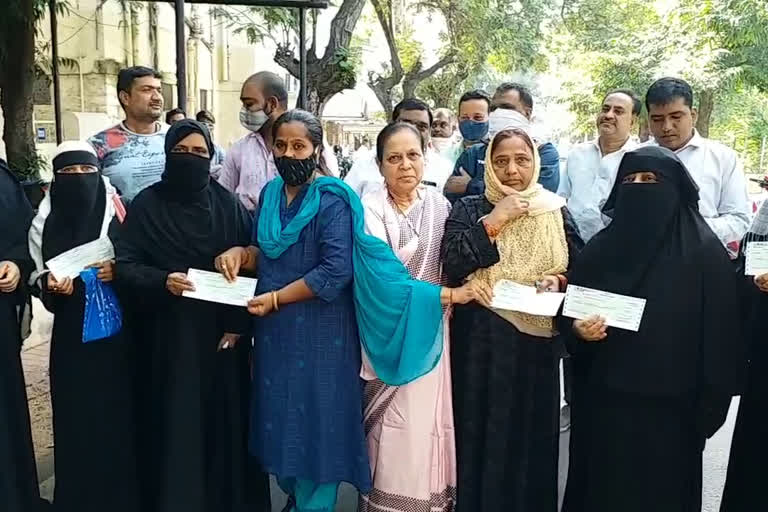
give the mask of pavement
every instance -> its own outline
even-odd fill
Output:
[[[52,499],[54,483],[53,448],[48,372],[48,356],[50,348],[50,336],[53,316],[46,312],[40,303],[35,300],[34,309],[33,334],[25,343],[22,353],[22,361],[24,366],[35,450],[36,450],[41,493],[47,499]],[[731,441],[738,405],[738,399],[734,399],[725,426],[707,443],[703,463],[703,512],[719,512],[719,505],[725,480]],[[336,512],[356,512],[357,494],[353,487],[343,483],[340,490]],[[568,464],[568,451],[569,433],[563,433],[560,440],[560,468],[559,487],[561,499],[564,490]],[[285,504],[286,498],[272,478],[272,512],[280,512]]]

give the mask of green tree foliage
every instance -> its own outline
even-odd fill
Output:
[[[756,87],[758,91],[765,91],[768,80],[768,13],[764,0],[670,0],[666,2],[650,2],[643,0],[564,0],[560,20],[548,45],[558,64],[573,71],[573,80],[566,80],[567,100],[578,119],[577,132],[594,133],[593,120],[597,103],[606,91],[618,87],[628,87],[642,95],[653,80],[661,76],[681,76],[691,83],[696,93],[699,112],[697,127],[704,135],[708,135],[717,103],[738,87]]]
[[[551,9],[552,2],[548,0],[416,0],[407,6],[407,10],[445,20],[446,30],[439,35],[444,49],[434,65],[424,68],[421,59],[411,60],[408,53],[414,46],[401,44],[399,34],[392,39],[390,61],[383,66],[383,72],[372,74],[368,82],[387,111],[393,102],[401,97],[417,96],[430,100],[435,106],[454,106],[461,94],[467,90],[485,86],[484,79],[491,73],[510,73],[523,69],[544,69],[547,65],[541,54],[542,25]],[[376,10],[383,31],[389,43],[390,21],[394,17],[390,0],[371,0]],[[413,34],[408,15],[399,20],[406,25],[404,35]]]
[[[0,103],[4,116],[3,139],[5,143],[9,166],[20,177],[37,176],[45,162],[36,152],[33,125],[33,90],[35,79],[40,70],[40,62],[35,62],[44,56],[42,47],[38,48],[35,43],[39,23],[47,13],[49,4],[47,0],[7,0],[3,5],[3,14],[0,18],[0,67],[3,71],[0,75]],[[58,0],[56,6],[60,15],[65,15],[68,11],[67,1]]]
[[[768,97],[757,89],[753,87],[743,88],[738,87],[731,90],[729,94],[723,95],[713,118],[711,136],[729,145],[739,152],[743,159],[746,172],[768,174]]]

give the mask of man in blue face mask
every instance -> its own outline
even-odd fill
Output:
[[[470,145],[457,161],[452,175],[446,184],[444,191],[445,195],[452,203],[463,197],[482,194],[485,189],[484,177],[486,152],[489,138],[504,129],[519,128],[529,132],[533,106],[533,99],[529,90],[524,86],[514,83],[504,83],[497,88],[490,102],[490,112],[484,124],[480,119],[471,119],[462,115],[460,106],[460,129],[465,139],[476,144]],[[543,187],[552,192],[556,192],[559,184],[559,155],[555,146],[550,142],[542,143],[534,140],[537,144],[541,162],[539,182]],[[479,140],[473,139],[480,136]]]
[[[473,145],[483,142],[486,138],[489,127],[489,117],[491,102],[489,95],[485,91],[479,90],[475,90],[466,93],[462,96],[459,102],[459,127],[463,140],[464,148],[467,149]]]

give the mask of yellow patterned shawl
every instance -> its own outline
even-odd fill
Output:
[[[538,182],[540,171],[540,159],[535,144],[531,141],[534,151],[534,171],[528,187],[519,195],[530,202],[529,213],[509,222],[503,226],[496,240],[500,262],[490,267],[477,270],[472,277],[482,280],[492,288],[499,280],[504,279],[531,286],[543,276],[563,273],[568,267],[569,257],[561,208],[566,204],[562,198],[544,189]],[[553,318],[491,308],[492,310],[513,324],[520,331],[534,336],[551,337],[555,334]],[[487,149],[485,170],[486,198],[494,205],[505,197],[508,193],[494,172],[492,156],[494,143],[498,140],[498,135]]]

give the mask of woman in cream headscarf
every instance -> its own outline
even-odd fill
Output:
[[[455,308],[451,325],[452,365],[458,473],[458,511],[490,510],[552,512],[557,511],[558,427],[559,382],[558,352],[552,339],[556,334],[552,318],[485,307],[476,302]],[[455,204],[446,226],[442,249],[444,271],[453,287],[469,279],[476,282],[480,288],[491,290],[502,279],[551,291],[564,290],[570,256],[583,245],[561,198],[543,188],[537,181],[540,167],[538,153],[530,137],[523,130],[511,129],[496,133],[487,151],[485,174],[486,189],[484,195],[463,198]]]

